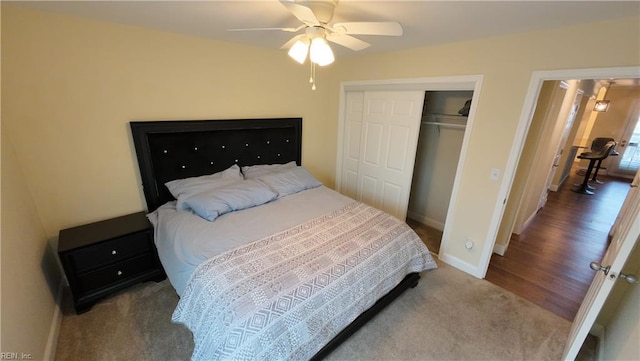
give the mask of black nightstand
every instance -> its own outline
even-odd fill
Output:
[[[158,282],[166,278],[165,274],[159,260],[153,240],[153,229],[143,211],[133,214],[62,230],[59,234],[58,253],[71,289],[75,308],[78,314],[88,311],[99,299],[119,290],[139,282],[154,280]]]

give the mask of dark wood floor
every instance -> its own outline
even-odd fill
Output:
[[[528,300],[572,322],[592,281],[594,273],[589,267],[590,261],[599,261],[608,247],[608,233],[615,220],[629,188],[630,180],[612,178],[599,176],[605,183],[596,185],[595,195],[586,195],[573,192],[569,188],[575,183],[581,183],[583,177],[573,172],[571,176],[557,192],[550,192],[546,206],[542,208],[529,226],[517,239],[512,239],[504,256],[493,254],[486,276],[487,280]],[[409,224],[416,229],[418,234],[427,234],[431,237],[437,237],[437,233],[420,229],[428,227],[421,226],[415,221],[408,220]],[[428,247],[435,253],[439,252],[431,246],[435,241],[439,245],[439,240],[429,240]]]
[[[433,255],[437,256],[439,253],[442,236],[442,231],[427,226],[415,220],[410,219],[406,219],[407,224],[411,227],[422,240]]]

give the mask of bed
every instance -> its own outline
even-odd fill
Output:
[[[420,272],[436,268],[436,264],[419,238],[405,223],[381,211],[346,197],[322,185],[301,163],[302,118],[297,118],[267,119],[130,122],[150,222],[154,225],[155,243],[164,268],[180,299],[171,320],[192,330],[195,345],[192,360],[232,359],[295,360],[323,358],[405,290],[418,284]]]

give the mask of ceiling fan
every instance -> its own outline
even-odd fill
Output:
[[[402,26],[396,22],[346,22],[331,24],[335,8],[338,4],[338,0],[278,0],[303,24],[297,27],[281,28],[261,28],[229,29],[234,31],[276,30],[294,33],[304,30],[304,34],[295,35],[280,48],[289,50],[288,55],[302,65],[309,54],[312,70],[310,82],[314,83],[315,65],[323,66],[331,64],[335,59],[328,41],[356,51],[362,50],[372,45],[351,35],[372,35],[401,36],[403,32]]]

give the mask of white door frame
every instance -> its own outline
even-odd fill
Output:
[[[344,149],[344,141],[346,121],[346,93],[350,91],[404,91],[408,90],[431,91],[473,91],[472,103],[467,121],[466,128],[451,195],[450,202],[442,238],[442,244],[446,244],[449,238],[448,224],[454,224],[448,221],[453,220],[453,206],[456,202],[460,180],[472,129],[476,106],[479,98],[483,77],[482,75],[472,75],[468,76],[438,77],[358,81],[352,81],[342,82],[340,86],[340,96],[338,120],[338,147],[336,165],[336,189],[341,193],[342,185],[342,161]],[[448,259],[443,255],[439,255],[441,259]],[[447,247],[441,247],[441,252]]]

